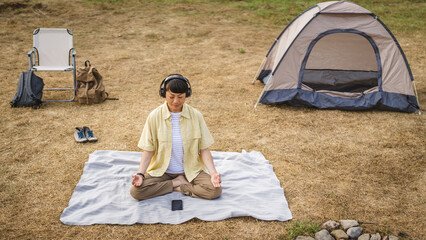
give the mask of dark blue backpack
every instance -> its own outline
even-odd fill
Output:
[[[28,107],[39,108],[43,102],[41,101],[42,97],[44,84],[43,79],[37,76],[31,71],[26,71],[21,74],[18,83],[17,91],[13,99],[10,103],[12,107]]]

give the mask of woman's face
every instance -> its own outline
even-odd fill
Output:
[[[166,92],[166,99],[167,105],[170,111],[174,113],[177,113],[182,111],[183,104],[185,103],[186,97],[186,93],[174,93],[169,90],[167,91]]]

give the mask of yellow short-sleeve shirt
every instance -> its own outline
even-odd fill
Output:
[[[164,103],[151,112],[148,116],[139,141],[138,147],[145,151],[153,151],[154,153],[150,163],[148,167],[147,172],[152,176],[158,177],[163,175],[166,171],[169,165],[170,161],[172,145],[172,130],[171,115],[166,103]],[[180,125],[184,154],[183,165],[186,178],[190,182],[197,176],[199,172],[206,169],[199,153],[200,151],[209,147],[213,144],[214,140],[209,131],[202,115],[198,110],[184,103],[180,120]]]

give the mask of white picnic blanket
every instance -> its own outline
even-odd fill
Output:
[[[216,221],[232,217],[249,216],[263,220],[272,220],[285,221],[293,219],[279,181],[274,173],[273,168],[260,152],[255,151],[238,153],[232,152],[212,152],[216,168],[221,173],[222,183],[222,194],[219,198],[212,200],[206,200],[189,197],[177,192],[172,193],[139,202],[132,198],[129,191],[131,186],[131,175],[137,172],[142,152],[113,151],[99,150],[90,154],[89,159],[85,164],[82,176],[69,202],[69,206],[65,208],[60,219],[62,223],[70,225],[113,224],[129,225],[137,223],[153,224],[154,223],[179,224],[194,218],[206,221]],[[171,201],[177,199],[183,201],[183,210],[171,211]]]

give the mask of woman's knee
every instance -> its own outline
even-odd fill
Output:
[[[202,194],[200,194],[202,198],[210,200],[212,199],[216,199],[216,198],[220,197],[221,193],[222,193],[222,189],[221,187],[217,187],[217,188],[212,185],[206,185],[208,186],[203,186],[204,193]]]
[[[213,187],[213,191],[212,189],[210,196],[211,198],[208,199],[214,199],[220,197],[220,196],[222,192],[222,188],[220,187]]]
[[[132,186],[130,189],[130,195],[135,199],[139,201],[146,199],[144,198],[142,193],[143,191],[143,189],[139,187]]]

